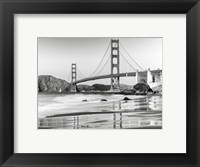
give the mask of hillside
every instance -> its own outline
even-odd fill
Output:
[[[53,92],[51,93],[58,92],[65,92],[69,91],[70,87],[70,84],[64,80],[56,78],[50,75],[42,75],[38,76],[38,91],[41,92]]]

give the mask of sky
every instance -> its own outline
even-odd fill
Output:
[[[102,75],[111,73],[111,62],[109,58],[111,52],[111,48],[109,45],[111,39],[119,39],[120,43],[119,48],[121,54],[120,57],[120,72],[132,72],[136,69],[140,70],[140,66],[143,69],[147,69],[149,68],[153,70],[158,69],[162,69],[162,38],[119,38],[115,37],[113,38],[95,37],[81,38],[59,37],[38,37],[38,75],[51,75],[57,78],[63,79],[71,83],[71,64],[76,62],[78,70],[78,79],[89,76],[96,70],[97,72],[93,75]],[[124,77],[120,78],[120,84],[126,84],[131,85],[135,83],[135,77]],[[105,84],[110,84],[110,79],[103,79],[101,80],[90,81],[82,84],[87,84],[91,85],[96,83]],[[96,69],[103,57],[105,57],[97,70]],[[137,64],[132,60],[133,58],[137,63]],[[104,66],[105,62],[107,64]],[[128,61],[129,63],[125,62]]]

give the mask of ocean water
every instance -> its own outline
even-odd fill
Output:
[[[38,94],[38,128],[41,129],[127,129],[131,128],[154,129],[162,129],[162,95],[148,96],[144,96],[111,94]],[[132,100],[123,100],[126,96],[127,97]],[[102,101],[103,98],[107,101]]]

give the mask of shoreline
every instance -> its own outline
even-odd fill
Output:
[[[142,96],[161,96],[163,95],[159,93],[151,94],[125,94],[121,92],[38,92],[38,96],[39,94],[44,95],[65,95],[80,94],[87,94],[85,95],[90,94],[97,94],[110,95],[114,95],[116,94],[123,95],[127,96],[125,95],[130,96],[128,95]]]
[[[123,110],[119,110],[111,111],[113,110],[108,111],[104,110],[106,111],[96,112],[83,112],[69,113],[57,114],[44,117],[45,118],[53,118],[58,117],[73,116],[78,116],[87,115],[96,114],[94,115],[99,114],[108,114],[123,113],[134,113],[145,112],[142,110],[136,110],[138,109],[134,110],[130,109],[131,110],[124,109],[126,110],[121,111]],[[162,112],[162,110],[153,110],[151,111],[157,112]],[[38,119],[42,119],[44,118],[40,118]],[[149,110],[150,113],[151,110]]]

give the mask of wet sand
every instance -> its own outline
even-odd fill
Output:
[[[121,100],[124,96],[114,96],[110,97],[109,95],[103,97],[109,101],[101,102],[98,100],[102,98],[102,94],[100,97],[95,95],[93,96],[83,97],[88,98],[88,102],[82,102],[82,97],[78,100],[76,100],[80,98],[75,98],[71,101],[74,103],[69,103],[69,105],[63,106],[66,102],[62,99],[66,96],[64,96],[60,99],[56,99],[54,94],[54,97],[50,96],[49,103],[46,103],[47,100],[43,98],[38,99],[42,101],[41,106],[44,106],[54,102],[52,108],[44,108],[46,110],[41,110],[41,113],[45,115],[45,116],[38,118],[38,129],[162,129],[162,96],[141,96],[137,97],[133,96],[128,97],[133,99],[127,101]],[[71,96],[66,98],[68,101]],[[52,111],[48,110],[52,109]],[[59,111],[55,110],[58,109]]]

